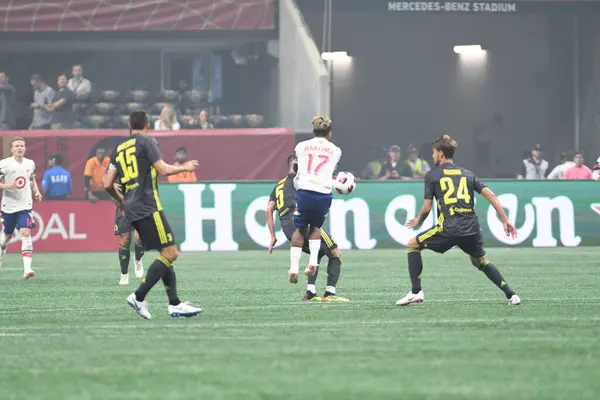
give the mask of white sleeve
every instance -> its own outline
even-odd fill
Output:
[[[560,179],[561,175],[561,171],[563,164],[559,164],[551,171],[547,178],[547,179],[551,180]]]
[[[160,120],[156,120],[158,121],[155,121],[154,126],[154,130],[160,130]]]

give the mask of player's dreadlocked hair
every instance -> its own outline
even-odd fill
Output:
[[[330,118],[325,116],[318,116],[313,118],[312,123],[315,136],[320,137],[326,137],[330,132],[332,128],[332,122]]]
[[[441,137],[433,141],[432,144],[433,148],[441,151],[446,159],[452,159],[457,147],[457,142],[448,135],[442,135]]]

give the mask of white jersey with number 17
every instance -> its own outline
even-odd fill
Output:
[[[342,152],[341,149],[327,139],[320,137],[315,138],[299,143],[295,149],[298,166],[298,172],[295,179],[297,189],[302,190],[307,190],[327,194],[332,192],[333,184],[333,175],[341,157]]]
[[[31,178],[35,173],[35,162],[30,159],[24,158],[20,164],[12,157],[4,159],[0,160],[0,179],[5,183],[9,183],[16,182],[16,188],[10,189],[5,189],[2,194],[1,211],[7,213],[13,213],[26,210],[31,210],[33,202],[32,195],[32,191],[30,182]]]

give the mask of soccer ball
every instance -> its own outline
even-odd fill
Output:
[[[339,194],[346,195],[350,194],[354,190],[356,186],[356,180],[353,174],[346,172],[339,172],[335,178],[334,187]]]

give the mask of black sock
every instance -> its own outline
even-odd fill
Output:
[[[137,301],[143,301],[148,293],[152,288],[163,276],[169,267],[166,265],[172,265],[165,257],[160,256],[156,259],[155,259],[148,269],[147,273],[139,287],[135,292],[136,297]]]
[[[140,261],[142,258],[145,252],[145,250],[141,245],[136,242],[135,242],[134,246],[135,254],[135,259],[136,261]]]
[[[121,274],[127,274],[130,260],[130,250],[129,245],[125,246],[120,246],[118,251],[118,255],[120,264]]]
[[[487,277],[490,280],[499,288],[505,293],[506,297],[510,299],[515,293],[506,282],[500,272],[494,264],[487,262],[481,265],[481,270]]]
[[[181,302],[178,297],[177,293],[176,280],[176,275],[173,266],[170,266],[165,272],[162,278],[170,305],[179,305]]]
[[[416,249],[408,248],[408,263],[409,273],[412,285],[412,293],[415,294],[419,293],[421,290],[421,275],[423,268],[422,258],[420,250]]]
[[[316,284],[316,282],[320,268],[321,268],[321,263],[323,255],[321,254],[319,254],[318,262],[319,266],[315,272],[315,274],[307,277],[307,284],[312,284],[312,285]]]
[[[328,276],[327,281],[327,286],[331,286],[336,287],[340,276],[342,262],[340,258],[336,257],[329,258],[327,269]]]

